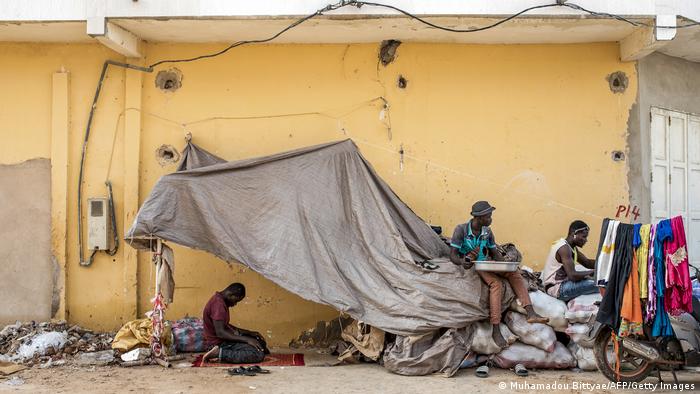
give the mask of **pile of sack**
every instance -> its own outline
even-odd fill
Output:
[[[500,326],[501,333],[509,346],[502,350],[492,341],[492,325],[487,321],[478,322],[471,350],[477,354],[490,355],[495,365],[501,368],[512,368],[519,363],[528,368],[553,369],[566,369],[578,367],[582,370],[597,370],[592,348],[593,342],[589,337],[590,328],[598,310],[598,305],[602,297],[598,294],[581,296],[566,303],[538,290],[529,293],[535,312],[550,319],[547,324],[527,322],[525,310],[518,300],[514,301],[507,312]],[[567,334],[570,339],[568,346],[558,340],[556,332]],[[567,338],[560,334],[561,339]]]

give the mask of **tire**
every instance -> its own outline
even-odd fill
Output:
[[[632,364],[634,368],[629,368],[620,372],[619,381],[614,366],[610,362],[616,360],[608,360],[607,349],[611,342],[611,335],[612,331],[610,327],[605,326],[600,329],[596,338],[593,350],[598,368],[611,382],[639,382],[645,379],[650,373],[653,367],[652,363],[646,360],[639,358],[634,358],[640,360],[638,365]],[[628,354],[620,347],[621,359]]]

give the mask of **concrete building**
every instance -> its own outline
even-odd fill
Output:
[[[456,33],[431,27],[391,8],[348,5],[308,20],[265,44],[244,45],[217,56],[193,61],[159,62],[216,53],[235,41],[267,39],[299,19],[327,6],[323,0],[234,2],[221,0],[135,1],[77,0],[10,1],[0,3],[0,81],[5,91],[0,100],[0,232],[0,323],[23,319],[61,318],[96,329],[114,329],[149,310],[155,274],[149,255],[122,244],[114,256],[98,252],[89,268],[79,265],[78,216],[87,240],[87,198],[107,196],[106,180],[112,183],[120,239],[159,177],[173,171],[188,132],[196,144],[230,161],[351,137],[389,185],[425,220],[450,230],[466,219],[472,201],[485,198],[498,208],[493,227],[499,242],[516,242],[527,265],[540,269],[551,242],[564,234],[570,220],[583,219],[593,228],[586,254],[594,256],[602,218],[619,216],[627,222],[646,222],[678,214],[685,215],[691,259],[700,264],[700,30],[700,6],[693,1],[583,0],[557,5],[547,1],[384,1],[434,24],[457,30],[491,25],[532,6],[548,5],[484,31]],[[230,266],[202,252],[177,247],[176,294],[167,317],[198,316],[211,293],[236,280],[249,287],[249,298],[235,310],[236,323],[266,331],[272,344],[284,344],[317,322],[337,316],[337,312],[289,293],[241,265]],[[77,206],[82,153],[91,105],[105,60],[154,67],[151,72],[108,66],[87,142],[79,213]],[[383,65],[380,55],[383,40],[400,40],[393,59]],[[623,15],[626,22],[603,14]]]

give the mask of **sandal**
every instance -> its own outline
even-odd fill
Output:
[[[228,374],[234,376],[240,375],[245,376],[256,376],[256,373],[247,369],[244,367],[236,367],[238,368],[234,368],[228,369]]]
[[[269,374],[270,372],[270,370],[261,368],[261,367],[257,365],[252,365],[254,366],[244,367],[248,372],[263,374]]]
[[[522,364],[516,364],[514,368],[514,371],[517,376],[526,377],[529,375],[529,372],[526,367]]]
[[[475,375],[480,378],[485,378],[489,376],[489,368],[487,365],[483,365],[479,367],[478,367],[475,372]]]

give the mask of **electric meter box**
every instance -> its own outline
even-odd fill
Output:
[[[87,217],[88,233],[87,242],[89,250],[108,250],[109,246],[109,216],[109,200],[106,198],[88,198],[88,219]]]

